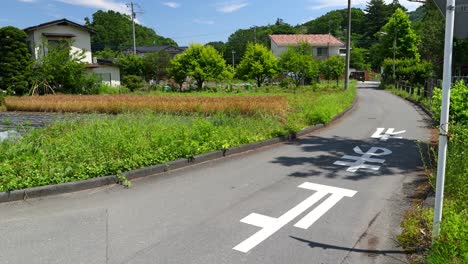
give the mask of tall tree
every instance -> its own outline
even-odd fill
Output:
[[[255,79],[259,88],[265,80],[269,77],[274,77],[277,73],[277,61],[272,52],[268,48],[263,45],[259,44],[254,44],[250,43],[247,47],[245,54],[242,60],[237,68],[237,74],[240,78],[245,79]]]
[[[110,10],[106,12],[99,10],[92,15],[92,22],[89,18],[85,18],[86,26],[87,26],[96,31],[96,33],[92,37],[92,47],[93,51],[98,51],[107,48],[118,51],[121,51],[130,47],[133,45],[132,28],[132,24],[130,16]],[[177,46],[177,44],[174,40],[157,35],[153,29],[137,24],[136,25],[136,42],[138,46],[159,45],[172,45]]]
[[[8,26],[0,29],[0,88],[9,92],[10,93],[15,93],[21,95],[27,92],[29,85],[29,79],[31,71],[32,62],[31,55],[28,50],[26,39],[27,37],[25,32],[15,27]]]
[[[365,48],[370,46],[378,41],[378,36],[375,36],[388,21],[391,15],[388,7],[383,0],[370,0],[367,4],[365,10],[366,14],[365,19],[366,29],[365,38],[366,36]]]
[[[420,56],[418,50],[419,38],[412,28],[411,22],[408,15],[402,9],[397,9],[390,19],[388,23],[382,28],[382,32],[385,33],[381,39],[381,50],[384,58],[392,58],[394,53],[396,59],[414,59],[419,60]]]
[[[215,79],[221,79],[229,76],[229,72],[224,59],[222,57],[216,50],[216,49],[209,45],[205,46],[201,44],[191,44],[190,47],[181,54],[176,55],[171,62],[172,67],[171,72],[178,79],[182,79],[181,76],[185,75],[194,78],[197,84],[197,88],[201,90],[205,81]]]
[[[422,59],[429,61],[433,64],[436,74],[441,77],[442,72],[444,43],[444,36],[445,20],[442,15],[438,8],[433,1],[427,1],[424,5],[423,13],[421,22],[417,23],[418,32],[421,37],[421,41],[419,46],[419,50]]]

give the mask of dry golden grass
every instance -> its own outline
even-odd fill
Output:
[[[258,96],[236,97],[232,96],[228,97],[178,97],[166,96],[160,97],[132,95],[47,95],[39,96],[9,97],[5,98],[5,105],[8,111],[60,112],[67,112],[90,113],[94,112],[103,113],[118,113],[130,111],[150,110],[155,112],[176,113],[191,113],[195,112],[209,114],[220,112],[235,112],[248,115],[260,112],[271,114],[282,115],[286,112],[288,103],[286,98],[281,96]]]

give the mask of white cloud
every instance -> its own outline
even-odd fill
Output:
[[[197,24],[209,25],[213,25],[215,22],[212,20],[206,20],[194,19],[193,22]]]
[[[116,11],[121,13],[130,14],[129,10],[124,3],[118,2],[114,0],[55,0],[57,1],[68,4],[82,6],[106,10],[111,10]]]
[[[35,0],[18,0],[16,1],[27,3],[33,3],[37,1]]]
[[[180,3],[174,2],[163,2],[162,4],[168,7],[173,8],[177,8],[181,6]]]
[[[216,9],[218,12],[227,13],[231,13],[236,11],[249,5],[249,3],[241,0],[242,1],[232,1],[220,3],[216,4]]]
[[[310,3],[307,7],[307,9],[312,10],[318,10],[326,8],[346,8],[347,6],[347,1],[339,0],[309,0],[309,4]],[[410,12],[414,10],[421,5],[423,4],[421,3],[412,2],[405,0],[400,0],[400,4],[407,8]],[[353,7],[361,7],[361,8],[365,7],[368,0],[352,0],[351,4],[352,4]],[[391,3],[391,0],[386,0],[386,4]]]

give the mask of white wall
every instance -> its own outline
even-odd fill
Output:
[[[72,34],[76,36],[72,38],[65,38],[72,41],[72,47],[71,52],[73,53],[77,51],[85,51],[84,57],[81,61],[85,63],[92,63],[91,44],[91,39],[90,32],[74,26],[67,25],[67,26],[52,25],[46,27],[37,29],[28,33],[28,40],[35,44],[34,53],[33,55],[36,60],[44,52],[39,50],[42,49],[42,44],[46,37],[41,34],[46,33]],[[64,38],[50,37],[46,38],[52,39],[64,39]]]
[[[122,85],[121,84],[120,77],[120,71],[119,67],[115,66],[105,65],[99,65],[98,67],[92,68],[90,69],[92,73],[99,74],[106,74],[110,73],[111,77],[111,81],[110,82],[104,81],[103,82],[113,87]]]

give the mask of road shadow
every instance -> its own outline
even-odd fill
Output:
[[[336,136],[328,138],[317,136],[308,136],[285,144],[296,146],[301,148],[303,156],[279,156],[270,162],[288,167],[301,166],[298,170],[287,176],[304,178],[315,177],[340,178],[356,181],[384,175],[418,173],[422,173],[424,168],[420,153],[424,153],[424,150],[429,146],[425,143],[407,139],[389,139],[386,141],[382,141],[372,138],[364,140],[358,140]],[[384,164],[367,162],[365,164],[381,166],[379,170],[361,169],[355,172],[351,172],[345,171],[350,167],[333,164],[337,161],[353,162],[353,160],[343,159],[343,155],[358,156],[363,156],[354,151],[354,147],[359,147],[363,152],[367,152],[373,147],[384,148],[389,150],[393,153],[383,156],[372,156],[372,158],[385,159]],[[311,168],[304,171],[304,165]]]
[[[327,249],[340,250],[348,252],[353,252],[369,254],[369,256],[373,256],[382,255],[386,256],[399,254],[404,255],[410,254],[415,252],[399,250],[392,250],[370,249],[362,249],[346,247],[339,246],[321,243],[308,240],[292,236],[289,237],[291,238],[301,242],[305,243],[311,248],[319,248],[327,250]]]

